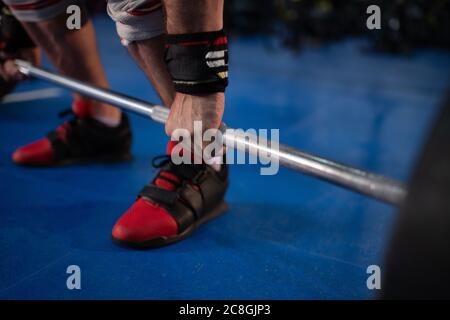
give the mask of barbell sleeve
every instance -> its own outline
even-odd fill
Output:
[[[405,198],[407,191],[404,184],[393,179],[351,167],[298,150],[292,147],[280,144],[277,148],[272,148],[272,143],[256,136],[250,139],[243,131],[226,129],[223,125],[223,140],[225,145],[263,158],[277,159],[282,166],[313,176],[386,203],[397,206],[401,204]],[[35,77],[55,84],[71,90],[80,94],[115,106],[152,119],[157,122],[164,124],[169,116],[169,109],[163,106],[151,103],[105,89],[93,86],[74,79],[56,74],[34,66],[24,60],[16,60],[15,62],[20,72],[26,75]]]

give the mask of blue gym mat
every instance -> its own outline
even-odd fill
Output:
[[[205,225],[187,240],[171,246],[154,250],[138,251],[115,246],[110,237],[112,226],[131,204],[142,186],[148,182],[156,171],[149,164],[153,156],[163,153],[167,139],[162,126],[137,116],[131,116],[134,135],[133,162],[109,165],[97,164],[51,168],[26,168],[14,166],[10,157],[15,148],[42,136],[61,122],[56,113],[71,105],[68,91],[49,90],[49,98],[0,104],[0,299],[277,299],[368,299],[377,294],[366,287],[367,267],[374,264],[382,267],[383,257],[396,215],[393,208],[349,191],[286,169],[273,176],[261,176],[256,165],[231,166],[231,187],[226,195],[231,208],[227,214]],[[407,57],[365,52],[367,41],[354,39],[306,49],[298,55],[273,46],[268,40],[231,38],[230,84],[227,94],[225,121],[229,126],[244,128],[280,128],[280,141],[306,151],[405,181],[409,176],[450,79],[450,53],[437,50],[418,50]],[[95,21],[102,60],[113,89],[150,101],[159,100],[144,76],[118,41],[112,21],[105,17],[97,17]],[[81,269],[81,290],[68,290],[66,285],[68,265],[78,265]],[[52,84],[35,80],[20,84],[15,93],[54,88]]]

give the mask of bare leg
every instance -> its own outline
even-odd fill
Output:
[[[88,83],[105,88],[109,86],[97,51],[95,36],[95,31],[90,20],[79,30],[67,30],[65,16],[63,15],[46,21],[36,22],[23,22],[24,27],[36,44],[43,49],[61,73]],[[120,110],[104,103],[93,101],[93,116],[97,117],[105,118],[119,122],[121,113]],[[76,93],[74,97],[80,97]]]
[[[166,106],[170,107],[173,101],[175,95],[175,91],[171,79],[164,61],[164,35],[162,35],[157,37],[146,40],[132,42],[131,44],[127,46],[129,52],[139,65],[149,79],[163,102]]]

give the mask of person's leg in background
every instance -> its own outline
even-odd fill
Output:
[[[122,244],[141,247],[150,247],[166,245],[183,239],[187,236],[199,225],[203,223],[225,211],[226,207],[223,199],[228,183],[227,165],[223,165],[215,168],[205,164],[199,165],[174,165],[169,156],[175,144],[170,142],[167,149],[168,156],[157,167],[161,169],[151,183],[144,188],[139,195],[138,199],[116,223],[112,231],[113,239]],[[134,1],[120,0],[108,0],[108,13],[116,23],[118,34],[122,42],[147,76],[163,102],[168,107],[172,106],[177,94],[171,77],[164,59],[166,26],[162,6],[162,0],[138,0]],[[196,182],[196,177],[203,177]]]
[[[128,51],[143,71],[160,97],[163,103],[167,106],[171,105],[175,95],[175,90],[173,86],[171,78],[164,61],[165,43],[165,26],[161,0],[139,0],[135,1],[119,0],[109,0],[107,9],[110,16],[116,23],[117,31],[123,45],[127,47]]]
[[[34,65],[39,66],[41,53],[39,48],[37,47],[23,28],[20,23],[13,15],[7,6],[0,0],[0,101],[7,94],[13,91],[18,82],[25,79],[25,76],[19,73],[13,59],[20,59],[25,60]]]
[[[22,22],[25,28],[31,37],[45,52],[52,62],[62,74],[72,77],[97,86],[106,88],[109,86],[97,50],[94,28],[90,20],[85,21],[80,30],[71,30],[67,29],[66,24],[67,15],[63,14],[51,19],[39,22]],[[101,102],[95,101],[91,101],[93,116],[101,120],[104,119],[108,122],[119,123],[121,110]],[[87,12],[83,11],[81,16],[87,19]],[[76,98],[80,98],[78,94],[75,94]]]
[[[13,160],[19,164],[28,165],[50,165],[73,161],[94,159],[101,160],[128,158],[131,135],[126,117],[122,115],[120,110],[107,104],[82,97],[74,93],[74,102],[72,108],[78,120],[82,119],[85,121],[72,121],[62,126],[47,138],[18,149],[13,155]],[[48,56],[57,69],[63,74],[100,87],[108,87],[108,83],[97,51],[94,28],[82,5],[82,26],[79,30],[69,30],[66,25],[66,8],[74,2],[64,0],[47,2],[43,0],[25,4],[19,0],[5,0],[6,3],[34,41]]]

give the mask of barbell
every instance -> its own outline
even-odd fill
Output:
[[[248,139],[248,135],[244,134],[244,130],[228,130],[223,126],[222,131],[224,144],[228,147],[232,147],[255,156],[265,157],[278,160],[281,165],[294,170],[329,182],[392,205],[399,206],[405,199],[407,190],[404,184],[388,177],[368,172],[323,158],[309,153],[304,152],[289,146],[280,144],[274,149],[270,141],[263,141],[260,136]],[[32,76],[55,84],[96,100],[104,102],[145,117],[150,118],[159,123],[165,124],[169,114],[169,108],[141,100],[103,88],[96,87],[68,77],[56,74],[44,69],[36,67],[23,60],[14,60],[21,74]]]

